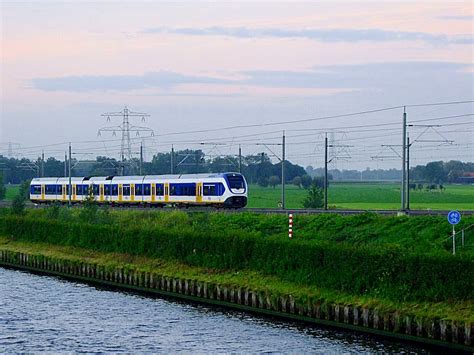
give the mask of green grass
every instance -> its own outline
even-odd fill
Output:
[[[19,193],[19,185],[6,185],[6,193],[5,200],[13,200],[15,196]]]
[[[305,215],[296,213],[294,217],[293,233],[295,239],[318,242],[339,243],[351,245],[373,245],[393,247],[424,254],[450,254],[452,249],[450,236],[452,232],[451,227],[444,216],[385,216],[373,214],[351,215],[345,216],[334,214],[325,214]],[[247,212],[243,213],[195,212],[148,210],[143,211],[131,210],[99,209],[94,216],[84,215],[85,209],[71,209],[52,206],[45,209],[32,209],[27,211],[27,216],[35,219],[62,220],[76,222],[85,220],[103,225],[112,225],[118,228],[126,228],[133,226],[152,229],[157,228],[172,233],[199,233],[204,232],[210,235],[232,235],[255,236],[265,238],[288,238],[288,216],[280,214],[265,215]],[[465,248],[459,248],[457,252],[474,258],[474,227],[465,232]],[[474,223],[474,216],[464,216],[457,227],[458,231]],[[8,213],[8,209],[0,209],[0,217]],[[457,245],[461,243],[461,234],[457,233]]]
[[[400,185],[393,183],[331,183],[328,192],[328,203],[330,208],[371,210],[400,209]],[[446,185],[446,191],[411,191],[411,209],[417,209],[448,210],[452,209],[465,210],[474,210],[474,186],[468,185]],[[278,203],[281,199],[281,186],[264,188],[257,185],[249,185],[249,200],[247,208],[278,208]],[[306,190],[290,184],[286,186],[286,207],[292,209],[303,208],[303,201],[307,194]],[[6,200],[12,200],[19,190],[19,185],[7,185]]]
[[[466,235],[466,246],[461,249],[459,237],[457,256],[451,255],[450,226],[443,216],[389,217],[372,214],[345,216],[323,214],[317,215],[296,215],[294,221],[294,238],[290,241],[287,234],[287,216],[246,213],[229,214],[144,211],[122,211],[100,210],[91,214],[83,214],[89,210],[52,207],[45,210],[28,210],[24,216],[4,215],[0,217],[0,234],[14,236],[16,240],[86,248],[101,252],[116,252],[177,261],[193,266],[226,270],[250,270],[306,286],[320,287],[361,296],[382,297],[395,301],[445,301],[449,299],[468,300],[474,298],[472,269],[474,261],[474,229]],[[474,223],[474,217],[464,217],[459,228]]]
[[[328,206],[335,208],[341,208],[369,210],[392,209],[400,209],[400,188],[398,184],[388,183],[332,183],[328,191]],[[421,209],[444,210],[454,209],[463,210],[474,210],[474,186],[468,185],[446,185],[446,191],[410,191],[411,209]],[[264,188],[257,185],[250,185],[248,208],[277,208],[281,197],[281,186]],[[303,208],[303,201],[307,194],[307,190],[291,185],[286,185],[286,208]]]
[[[141,271],[154,272],[160,275],[198,281],[210,282],[225,286],[248,288],[254,291],[263,291],[268,292],[274,296],[283,295],[293,295],[296,299],[316,301],[377,308],[381,311],[398,312],[422,318],[426,317],[470,322],[474,321],[474,304],[470,301],[457,302],[453,301],[431,303],[427,302],[397,302],[390,300],[365,296],[357,296],[328,289],[315,287],[310,287],[288,281],[284,281],[274,277],[250,270],[238,271],[213,269],[191,266],[171,260],[167,260],[116,253],[102,253],[88,249],[39,243],[17,241],[0,235],[0,249],[26,253],[61,259],[104,265],[111,268],[131,269]]]

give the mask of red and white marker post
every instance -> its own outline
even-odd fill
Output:
[[[289,238],[292,239],[293,231],[293,214],[289,214]]]

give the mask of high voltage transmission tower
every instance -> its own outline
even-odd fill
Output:
[[[112,132],[113,137],[117,135],[117,132],[121,133],[121,149],[120,153],[121,167],[121,173],[123,176],[126,164],[129,168],[129,170],[134,170],[135,166],[132,154],[132,150],[131,133],[135,133],[136,136],[140,136],[140,132],[148,133],[152,136],[154,136],[154,130],[147,127],[132,125],[129,120],[129,117],[141,117],[141,121],[145,123],[145,117],[150,117],[150,115],[146,113],[135,112],[131,111],[125,106],[123,111],[117,112],[112,112],[104,113],[100,116],[107,117],[107,122],[111,122],[111,117],[122,117],[122,124],[120,125],[100,128],[98,132],[98,137],[104,132]]]

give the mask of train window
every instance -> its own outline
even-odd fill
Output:
[[[222,196],[224,192],[224,185],[221,183],[212,183],[208,184],[204,184],[203,187],[203,196]]]
[[[146,196],[150,196],[151,192],[151,184],[143,184],[143,195]]]
[[[227,175],[226,175],[229,186],[232,189],[243,189],[245,188],[244,184],[244,180],[242,176],[240,175],[233,174],[229,174]]]
[[[82,185],[82,189],[83,195],[84,195],[88,196],[93,190],[91,186],[89,185]]]
[[[62,186],[60,185],[56,185],[56,194],[61,195],[62,193]]]
[[[98,197],[99,193],[99,185],[93,185],[93,191],[94,195],[97,195]]]
[[[118,194],[118,185],[111,185],[111,195],[113,196],[117,196]]]
[[[135,195],[143,195],[143,193],[142,184],[136,184],[135,187]]]
[[[162,184],[156,184],[156,195],[159,196],[163,196],[164,194],[164,185]]]
[[[109,185],[104,185],[104,194],[108,196],[111,195],[111,186]]]
[[[76,185],[76,195],[80,195],[84,194],[82,193],[83,189],[82,190],[82,185]]]
[[[56,194],[56,186],[54,185],[45,185],[45,194],[47,195],[51,195]]]
[[[130,196],[130,185],[123,185],[123,196]]]
[[[194,183],[185,183],[181,184],[170,184],[170,195],[173,196],[195,196],[196,194],[196,184]]]
[[[214,184],[207,184],[203,185],[203,195],[206,196],[215,196],[216,194],[216,185]]]
[[[41,193],[41,185],[31,185],[30,189],[30,193],[36,195],[42,194]]]

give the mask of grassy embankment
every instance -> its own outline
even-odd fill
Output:
[[[346,304],[375,306],[383,310],[398,310],[412,315],[474,321],[474,276],[472,272],[474,264],[474,236],[466,235],[466,245],[455,257],[450,254],[449,225],[442,217],[384,217],[373,215],[343,216],[296,216],[295,221],[295,239],[288,241],[286,216],[265,216],[246,213],[231,215],[224,214],[139,212],[111,212],[107,210],[91,215],[83,211],[52,208],[46,211],[30,211],[25,217],[0,216],[0,233],[7,237],[0,238],[1,248],[75,258],[92,258],[113,265],[132,264],[139,268],[151,269],[171,275],[261,290],[267,290],[275,294],[291,294],[301,299],[321,300]],[[474,223],[473,217],[463,219],[463,226]],[[80,223],[86,219],[93,223]]]
[[[328,192],[329,205],[336,208],[371,210],[384,209],[400,209],[400,185],[393,183],[355,183],[331,183]],[[474,186],[466,185],[445,185],[446,189],[442,191],[410,191],[412,209],[448,210],[452,209],[465,210],[474,210]],[[248,207],[261,208],[276,208],[281,198],[281,186],[271,187],[262,187],[252,184],[249,188],[249,202]],[[302,208],[307,191],[294,185],[286,185],[286,202],[287,208]]]

